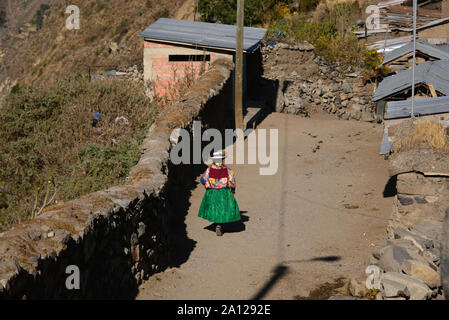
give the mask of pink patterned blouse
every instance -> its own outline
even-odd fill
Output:
[[[234,174],[234,171],[229,168],[225,166],[218,166],[214,164],[205,171],[205,172],[201,178],[201,183],[205,185],[206,189],[216,189],[231,188],[232,191],[234,191],[236,186]]]

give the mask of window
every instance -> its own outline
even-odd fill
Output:
[[[210,61],[210,55],[169,55],[169,61],[172,62],[190,62],[195,61],[197,62]]]

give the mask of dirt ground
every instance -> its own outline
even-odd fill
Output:
[[[284,114],[272,113],[258,127],[279,129],[279,169],[275,176],[259,176],[259,165],[231,165],[236,172],[237,186],[236,198],[243,216],[243,224],[228,226],[229,232],[218,238],[212,230],[205,229],[210,223],[196,216],[205,191],[200,183],[192,193],[190,209],[186,218],[187,234],[196,244],[187,261],[178,268],[172,268],[151,277],[141,285],[137,299],[281,299],[326,298],[346,279],[363,274],[373,251],[386,237],[386,225],[392,209],[392,198],[383,198],[383,191],[388,179],[387,172],[387,162],[378,154],[382,133],[382,126],[372,123],[338,120],[329,114],[316,113],[310,118]]]

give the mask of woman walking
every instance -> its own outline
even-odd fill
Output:
[[[216,232],[217,236],[222,236],[224,230],[222,224],[241,220],[239,208],[234,196],[236,184],[235,183],[234,172],[222,163],[226,153],[223,151],[214,152],[212,159],[213,163],[205,172],[201,178],[201,183],[206,187],[206,192],[203,198],[199,211],[198,216],[216,224]]]

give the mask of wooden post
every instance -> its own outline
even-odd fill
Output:
[[[237,5],[237,23],[236,46],[236,53],[235,80],[235,124],[236,128],[244,129],[243,126],[243,112],[242,108],[243,100],[243,34],[244,12],[244,0],[238,0]]]
[[[433,84],[429,84],[428,86],[431,93],[431,95],[434,99],[435,98],[438,96],[434,87]]]

